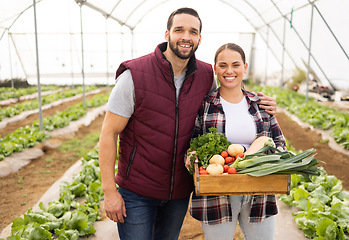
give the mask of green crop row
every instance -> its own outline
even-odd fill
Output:
[[[47,207],[41,202],[39,205],[40,210],[34,211],[30,208],[23,217],[14,218],[11,230],[11,236],[6,240],[32,239],[51,240],[49,239],[72,240],[76,240],[82,237],[90,235],[96,232],[93,226],[94,221],[100,220],[99,211],[100,201],[104,199],[104,195],[101,186],[101,181],[98,158],[98,149],[96,148],[86,154],[82,160],[82,170],[76,175],[75,175],[72,182],[63,182],[60,186],[60,196],[58,200],[49,202]]]
[[[338,240],[348,240],[349,226],[349,191],[343,190],[342,187],[342,182],[336,176],[328,175],[323,167],[319,167],[320,175],[307,178],[299,174],[291,174],[291,179],[290,194],[288,195],[284,194],[280,195],[280,200],[290,206],[295,206],[298,210],[297,212],[293,212],[292,215],[296,224],[303,232],[307,238],[321,240],[325,239]],[[286,145],[288,150],[294,153],[297,153],[293,146],[289,145],[289,143],[286,139]]]
[[[5,87],[1,87],[0,90],[1,95],[0,96],[0,100],[6,100],[12,98],[18,98],[22,96],[28,95],[37,92],[37,87],[21,88],[16,89],[16,88]],[[55,86],[51,85],[53,86],[41,86],[41,91],[46,91],[55,90],[59,88],[59,86]]]
[[[13,106],[2,108],[0,108],[0,121],[5,117],[12,117],[21,113],[25,111],[36,109],[40,106],[37,99],[34,100],[26,101],[22,103],[17,104]],[[48,95],[42,97],[42,105],[45,105],[53,102],[58,100],[74,96],[83,92],[83,91],[82,87],[78,87],[78,88],[66,90],[66,91],[56,93]],[[94,86],[87,86],[85,91],[91,91],[97,88]]]
[[[309,97],[309,100],[306,104],[305,100],[305,96],[294,91],[286,90],[274,87],[264,87],[256,86],[252,88],[255,91],[260,91],[268,95],[276,98],[278,106],[285,108],[290,113],[295,115],[300,118],[300,120],[311,125],[315,128],[326,130],[331,130],[330,134],[335,140],[338,144],[342,145],[345,149],[349,149],[349,113],[337,110],[333,108],[321,105],[313,99]]]
[[[290,206],[294,206],[301,210],[292,214],[297,225],[303,232],[306,238],[317,239],[345,240],[349,239],[347,235],[349,232],[349,191],[342,190],[342,181],[332,175],[328,175],[324,169],[320,167],[321,176],[312,176],[308,182],[302,175],[292,174],[291,177],[291,189],[289,195],[281,195],[281,200]]]
[[[61,128],[68,125],[72,121],[78,120],[81,117],[86,114],[88,108],[93,108],[102,105],[106,103],[108,99],[108,95],[104,94],[99,94],[91,98],[86,100],[86,107],[83,107],[83,103],[81,102],[74,105],[61,112],[57,112],[55,115],[46,117],[43,120],[43,126],[44,130],[39,130],[39,120],[35,121],[31,126],[22,127],[4,137],[5,138],[0,138],[0,160],[1,160],[15,152],[21,152],[24,148],[29,148],[40,142],[41,142],[50,137],[46,131],[51,131],[58,128]]]

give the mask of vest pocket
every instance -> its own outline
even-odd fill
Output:
[[[131,169],[132,164],[136,153],[137,146],[134,146],[134,147],[129,157],[129,161],[126,173],[126,178],[128,181],[129,175],[129,173]]]

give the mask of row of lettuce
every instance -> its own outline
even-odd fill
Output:
[[[287,90],[274,87],[266,87],[254,86],[253,89],[255,91],[261,91],[267,95],[276,97],[278,106],[285,108],[288,112],[295,115],[300,118],[302,122],[308,123],[314,127],[319,129],[326,130],[330,130],[330,134],[338,144],[349,150],[349,113],[347,112],[337,110],[333,108],[321,105],[318,102],[311,98],[309,98],[308,102],[305,101],[305,96],[294,91]]]
[[[99,213],[99,206],[104,197],[101,187],[101,180],[98,159],[98,150],[97,147],[86,154],[82,159],[82,168],[80,172],[74,176],[72,182],[62,182],[60,186],[60,199],[49,202],[47,207],[41,202],[39,205],[39,210],[34,211],[31,207],[23,217],[14,218],[11,228],[11,236],[7,237],[7,240],[37,239],[44,240],[52,239],[65,240],[76,240],[82,237],[90,235],[96,232],[93,223],[101,219]]]
[[[342,181],[335,176],[327,174],[324,169],[320,167],[321,172],[320,176],[314,176],[308,181],[301,175],[291,174],[291,190],[289,195],[281,195],[280,199],[288,205],[296,207],[299,211],[292,214],[297,225],[303,232],[307,238],[316,239],[334,239],[342,240],[349,239],[348,235],[349,231],[349,191],[342,190]],[[273,87],[253,87],[254,91],[261,91],[270,96],[276,96],[278,105],[284,108],[290,113],[295,115],[301,119],[301,121],[308,123],[315,128],[331,131],[331,136],[341,145],[346,149],[349,149],[349,114],[332,108],[320,105],[317,101],[311,98],[306,104],[305,100],[305,96],[296,92]]]
[[[284,194],[280,195],[280,200],[292,207],[296,207],[297,211],[292,213],[295,223],[308,239],[325,240],[349,240],[349,191],[343,189],[342,181],[333,175],[328,175],[326,171],[323,167],[318,167],[320,175],[316,176],[305,177],[300,174],[291,174],[290,194]],[[286,144],[288,151],[296,153],[295,149],[286,139]]]
[[[20,88],[4,87],[0,87],[0,100],[5,100],[13,98],[18,98],[23,96],[32,94],[36,92],[37,92],[37,87]],[[59,86],[49,85],[43,85],[42,87],[41,85],[41,90],[44,91],[56,90],[59,89]]]
[[[77,120],[83,116],[87,113],[88,108],[92,108],[100,106],[106,103],[108,99],[108,94],[98,94],[93,97],[89,99],[86,99],[86,107],[84,107],[82,102],[76,104],[68,108],[64,111],[58,112],[54,115],[43,118],[43,128],[41,131],[39,125],[39,120],[32,122],[34,124],[23,127],[18,128],[13,132],[0,139],[0,161],[13,153],[23,151],[24,149],[32,147],[38,143],[42,142],[46,139],[50,137],[49,132],[59,128],[62,128],[68,125],[72,121]]]
[[[36,109],[38,109],[39,105],[39,103],[37,99],[33,100],[31,100],[16,104],[15,105],[6,107],[0,108],[0,122],[3,118],[7,117],[9,118],[19,114],[25,111]],[[46,105],[61,99],[72,97],[82,93],[84,88],[80,87],[76,87],[78,88],[71,89],[67,89],[63,91],[43,96],[41,99],[42,105]],[[86,86],[85,90],[86,92],[94,90],[98,87],[94,86]]]
[[[309,182],[302,175],[292,174],[291,177],[291,189],[289,195],[281,195],[280,199],[287,204],[291,206],[295,206],[299,211],[292,213],[295,222],[307,238],[322,240],[322,239],[341,240],[345,240],[349,239],[349,191],[343,190],[341,180],[332,175],[328,175],[324,169],[320,167],[321,174],[318,176],[312,176]]]
[[[59,199],[49,203],[47,207],[42,203],[39,204],[40,210],[36,211],[29,209],[27,213],[22,217],[14,219],[11,231],[11,236],[6,240],[32,239],[39,239],[44,240],[48,239],[71,240],[75,240],[81,237],[90,235],[96,232],[92,224],[100,219],[99,211],[100,203],[104,198],[101,188],[101,179],[98,158],[98,147],[85,154],[82,160],[82,170],[73,178],[72,182],[63,182],[60,187],[60,195]],[[299,211],[292,213],[296,224],[303,232],[307,238],[320,240],[324,239],[339,240],[348,240],[349,226],[349,191],[343,190],[341,180],[332,175],[328,175],[325,170],[321,167],[319,176],[312,176],[309,181],[301,175],[295,174],[291,174],[291,190],[289,195],[280,195],[280,199],[287,204],[291,206],[295,206]]]

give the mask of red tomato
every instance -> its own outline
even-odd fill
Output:
[[[227,165],[223,165],[223,168],[224,172],[227,172],[229,168],[229,166]]]
[[[222,151],[220,155],[224,158],[228,157],[229,156],[227,151]]]
[[[200,170],[199,173],[201,175],[206,175],[209,173],[204,169],[202,170]]]
[[[199,171],[204,170],[203,166],[200,166],[199,169]]]
[[[228,174],[236,174],[237,172],[235,168],[231,167],[229,167],[228,172]]]
[[[225,164],[229,164],[235,161],[235,158],[233,157],[229,157],[231,156],[225,158]]]
[[[236,159],[237,157],[244,158],[245,154],[244,153],[240,153],[236,155]]]

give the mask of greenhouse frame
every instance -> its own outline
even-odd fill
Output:
[[[44,83],[79,84],[83,83],[90,84],[98,83],[112,84],[115,70],[122,61],[140,56],[153,51],[157,44],[164,41],[164,34],[168,15],[177,8],[187,6],[198,10],[203,22],[203,41],[196,54],[198,58],[211,63],[215,51],[222,43],[233,42],[240,44],[246,51],[250,68],[248,77],[259,84],[284,86],[290,79],[297,68],[307,72],[307,81],[316,80],[335,91],[345,91],[349,89],[349,49],[349,36],[345,26],[349,21],[349,17],[346,13],[349,8],[348,0],[320,0],[314,1],[306,0],[286,1],[265,0],[261,1],[243,0],[190,1],[156,0],[134,0],[130,1],[120,0],[115,1],[105,0],[42,0],[36,1],[22,0],[2,1],[1,3],[0,30],[0,80],[17,78],[26,80],[31,84]]]

